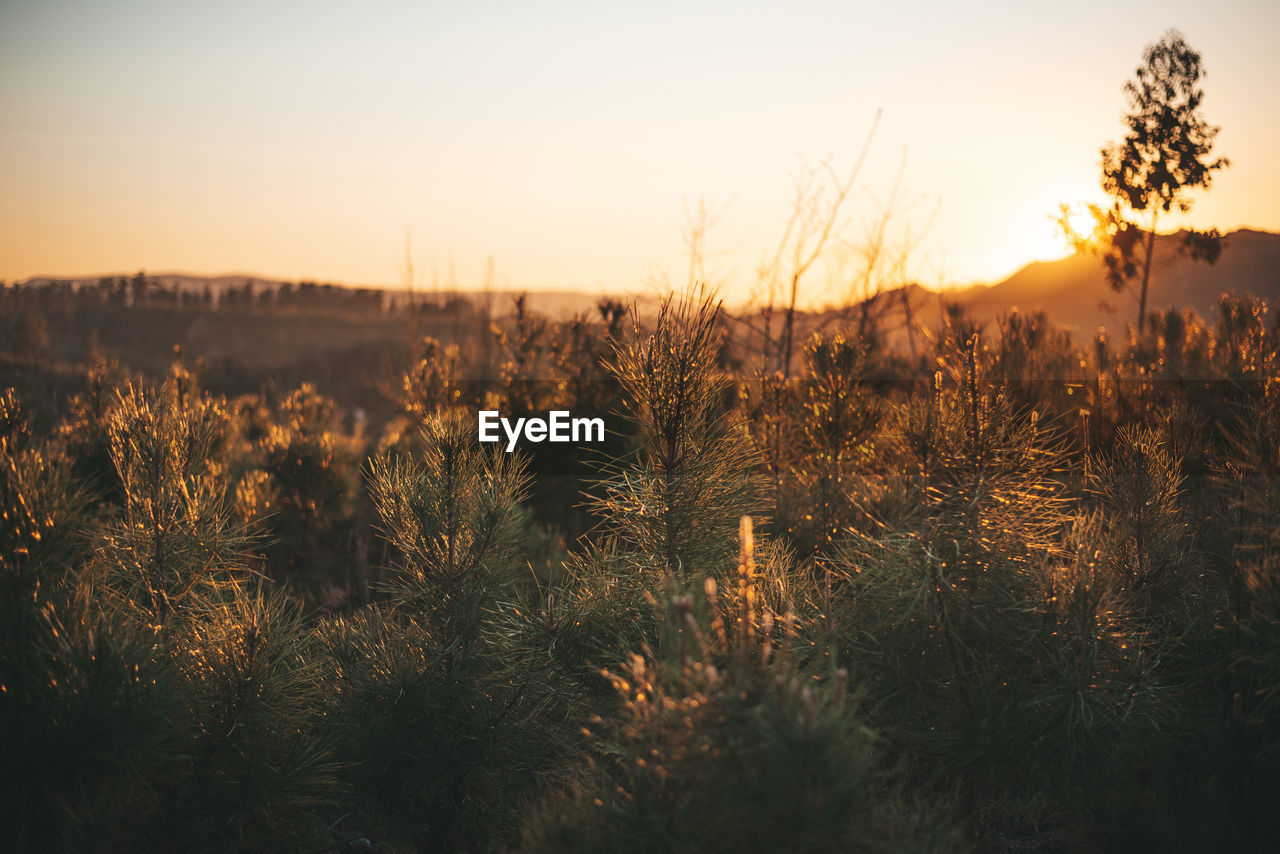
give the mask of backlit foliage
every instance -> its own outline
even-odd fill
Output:
[[[647,555],[653,567],[683,581],[693,566],[710,567],[729,553],[733,518],[759,509],[761,482],[753,470],[754,456],[743,425],[724,409],[730,382],[716,363],[721,341],[716,322],[720,307],[708,301],[668,298],[659,311],[654,330],[649,334],[636,327],[629,337],[616,341],[609,368],[621,386],[629,415],[635,419],[640,443],[633,457],[613,465],[610,476],[600,482],[594,508],[608,529],[627,545]]]
[[[596,315],[554,321],[517,304],[510,318],[460,304],[414,305],[397,365],[364,365],[383,410],[323,369],[262,387],[201,363],[124,367],[99,354],[47,396],[26,379],[65,347],[53,322],[38,341],[40,299],[23,297],[24,350],[0,361],[20,382],[0,395],[0,810],[6,850],[20,851],[970,851],[1274,850],[1280,837],[1280,487],[1280,332],[1264,300],[1226,293],[1211,321],[1184,310],[1159,311],[1127,336],[1074,338],[1042,315],[1011,312],[987,327],[949,306],[895,350],[883,313],[843,312],[813,327],[787,378],[756,340],[751,318],[730,318],[713,302],[671,298],[652,315],[605,301]],[[601,446],[479,444],[473,411],[484,406],[518,417],[557,408],[607,421]],[[165,301],[132,279],[78,296],[123,312],[130,292],[153,311]],[[264,301],[237,291],[236,310],[299,310],[324,296],[314,288]]]

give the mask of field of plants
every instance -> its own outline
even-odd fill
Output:
[[[610,302],[593,315],[558,322],[522,309],[502,322],[395,326],[403,337],[374,356],[353,344],[333,371],[248,375],[178,354],[167,369],[120,359],[126,349],[58,350],[96,294],[0,292],[8,331],[0,412],[0,847],[14,851],[532,852],[785,851],[1276,851],[1280,836],[1280,325],[1259,299],[1225,295],[1212,323],[1187,312],[1160,312],[1126,341],[1074,339],[1041,316],[1011,312],[984,329],[954,309],[898,347],[871,321],[836,316],[781,342],[771,318],[731,316],[702,295],[674,296],[647,317]],[[514,453],[476,441],[479,409],[517,417],[559,410],[606,420],[604,444],[525,444]],[[182,304],[145,308],[177,318]]]

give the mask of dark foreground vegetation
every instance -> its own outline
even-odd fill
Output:
[[[6,291],[0,406],[0,848],[17,851],[1274,851],[1280,838],[1280,331],[1258,300],[1225,296],[1212,323],[1177,311],[1155,316],[1131,341],[1074,340],[1041,318],[1012,313],[985,330],[952,311],[938,330],[909,329],[909,346],[890,348],[876,322],[830,323],[781,354],[775,334],[697,301],[676,300],[639,324],[615,303],[594,316],[556,323],[521,310],[502,323],[378,320],[397,343],[350,349],[323,368],[235,373],[232,361],[119,362],[78,335],[91,294]],[[519,416],[557,409],[606,418],[612,432],[605,446],[529,445],[512,456],[475,440],[478,408]],[[191,306],[109,305],[109,291],[92,308],[161,333]],[[285,319],[260,305],[244,315]]]

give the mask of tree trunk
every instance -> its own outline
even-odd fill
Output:
[[[1140,336],[1145,332],[1147,319],[1147,308],[1148,288],[1151,269],[1158,214],[1158,208],[1152,212],[1151,226],[1147,236],[1144,258],[1143,276],[1141,286],[1139,302],[1139,314],[1138,331]]]
[[[791,284],[790,298],[785,316],[781,356],[782,362],[782,370],[784,379],[790,379],[796,306],[800,273],[796,272],[793,276]]]

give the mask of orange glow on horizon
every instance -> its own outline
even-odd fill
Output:
[[[683,212],[698,197],[723,214],[706,236],[707,266],[733,303],[757,291],[756,271],[777,245],[791,211],[796,169],[829,161],[838,172],[849,168],[879,108],[885,112],[849,205],[840,244],[855,249],[902,169],[904,198],[925,200],[894,224],[896,238],[920,238],[902,277],[935,288],[999,281],[1027,263],[1069,254],[1052,221],[1060,203],[1098,201],[1099,148],[1122,133],[1123,87],[1148,43],[1167,25],[1142,11],[1096,2],[1070,15],[991,2],[985,15],[938,2],[920,10],[839,6],[798,9],[749,0],[729,16],[712,9],[512,8],[455,10],[393,1],[365,10],[325,7],[300,30],[294,7],[278,0],[238,9],[124,2],[70,13],[57,3],[7,5],[0,18],[0,280],[162,270],[391,286],[402,283],[406,231],[421,279],[479,288],[493,257],[499,289],[637,292],[666,279],[681,285],[689,265],[682,236]],[[1233,161],[1189,216],[1160,225],[1280,230],[1280,168],[1270,148],[1280,133],[1280,113],[1259,109],[1257,93],[1280,90],[1280,68],[1267,35],[1280,27],[1280,8],[1239,2],[1237,12],[1205,16],[1199,6],[1179,0],[1165,10],[1205,58],[1205,117],[1222,128],[1215,150]],[[820,303],[842,287],[849,266],[834,254],[815,267],[801,301]]]

